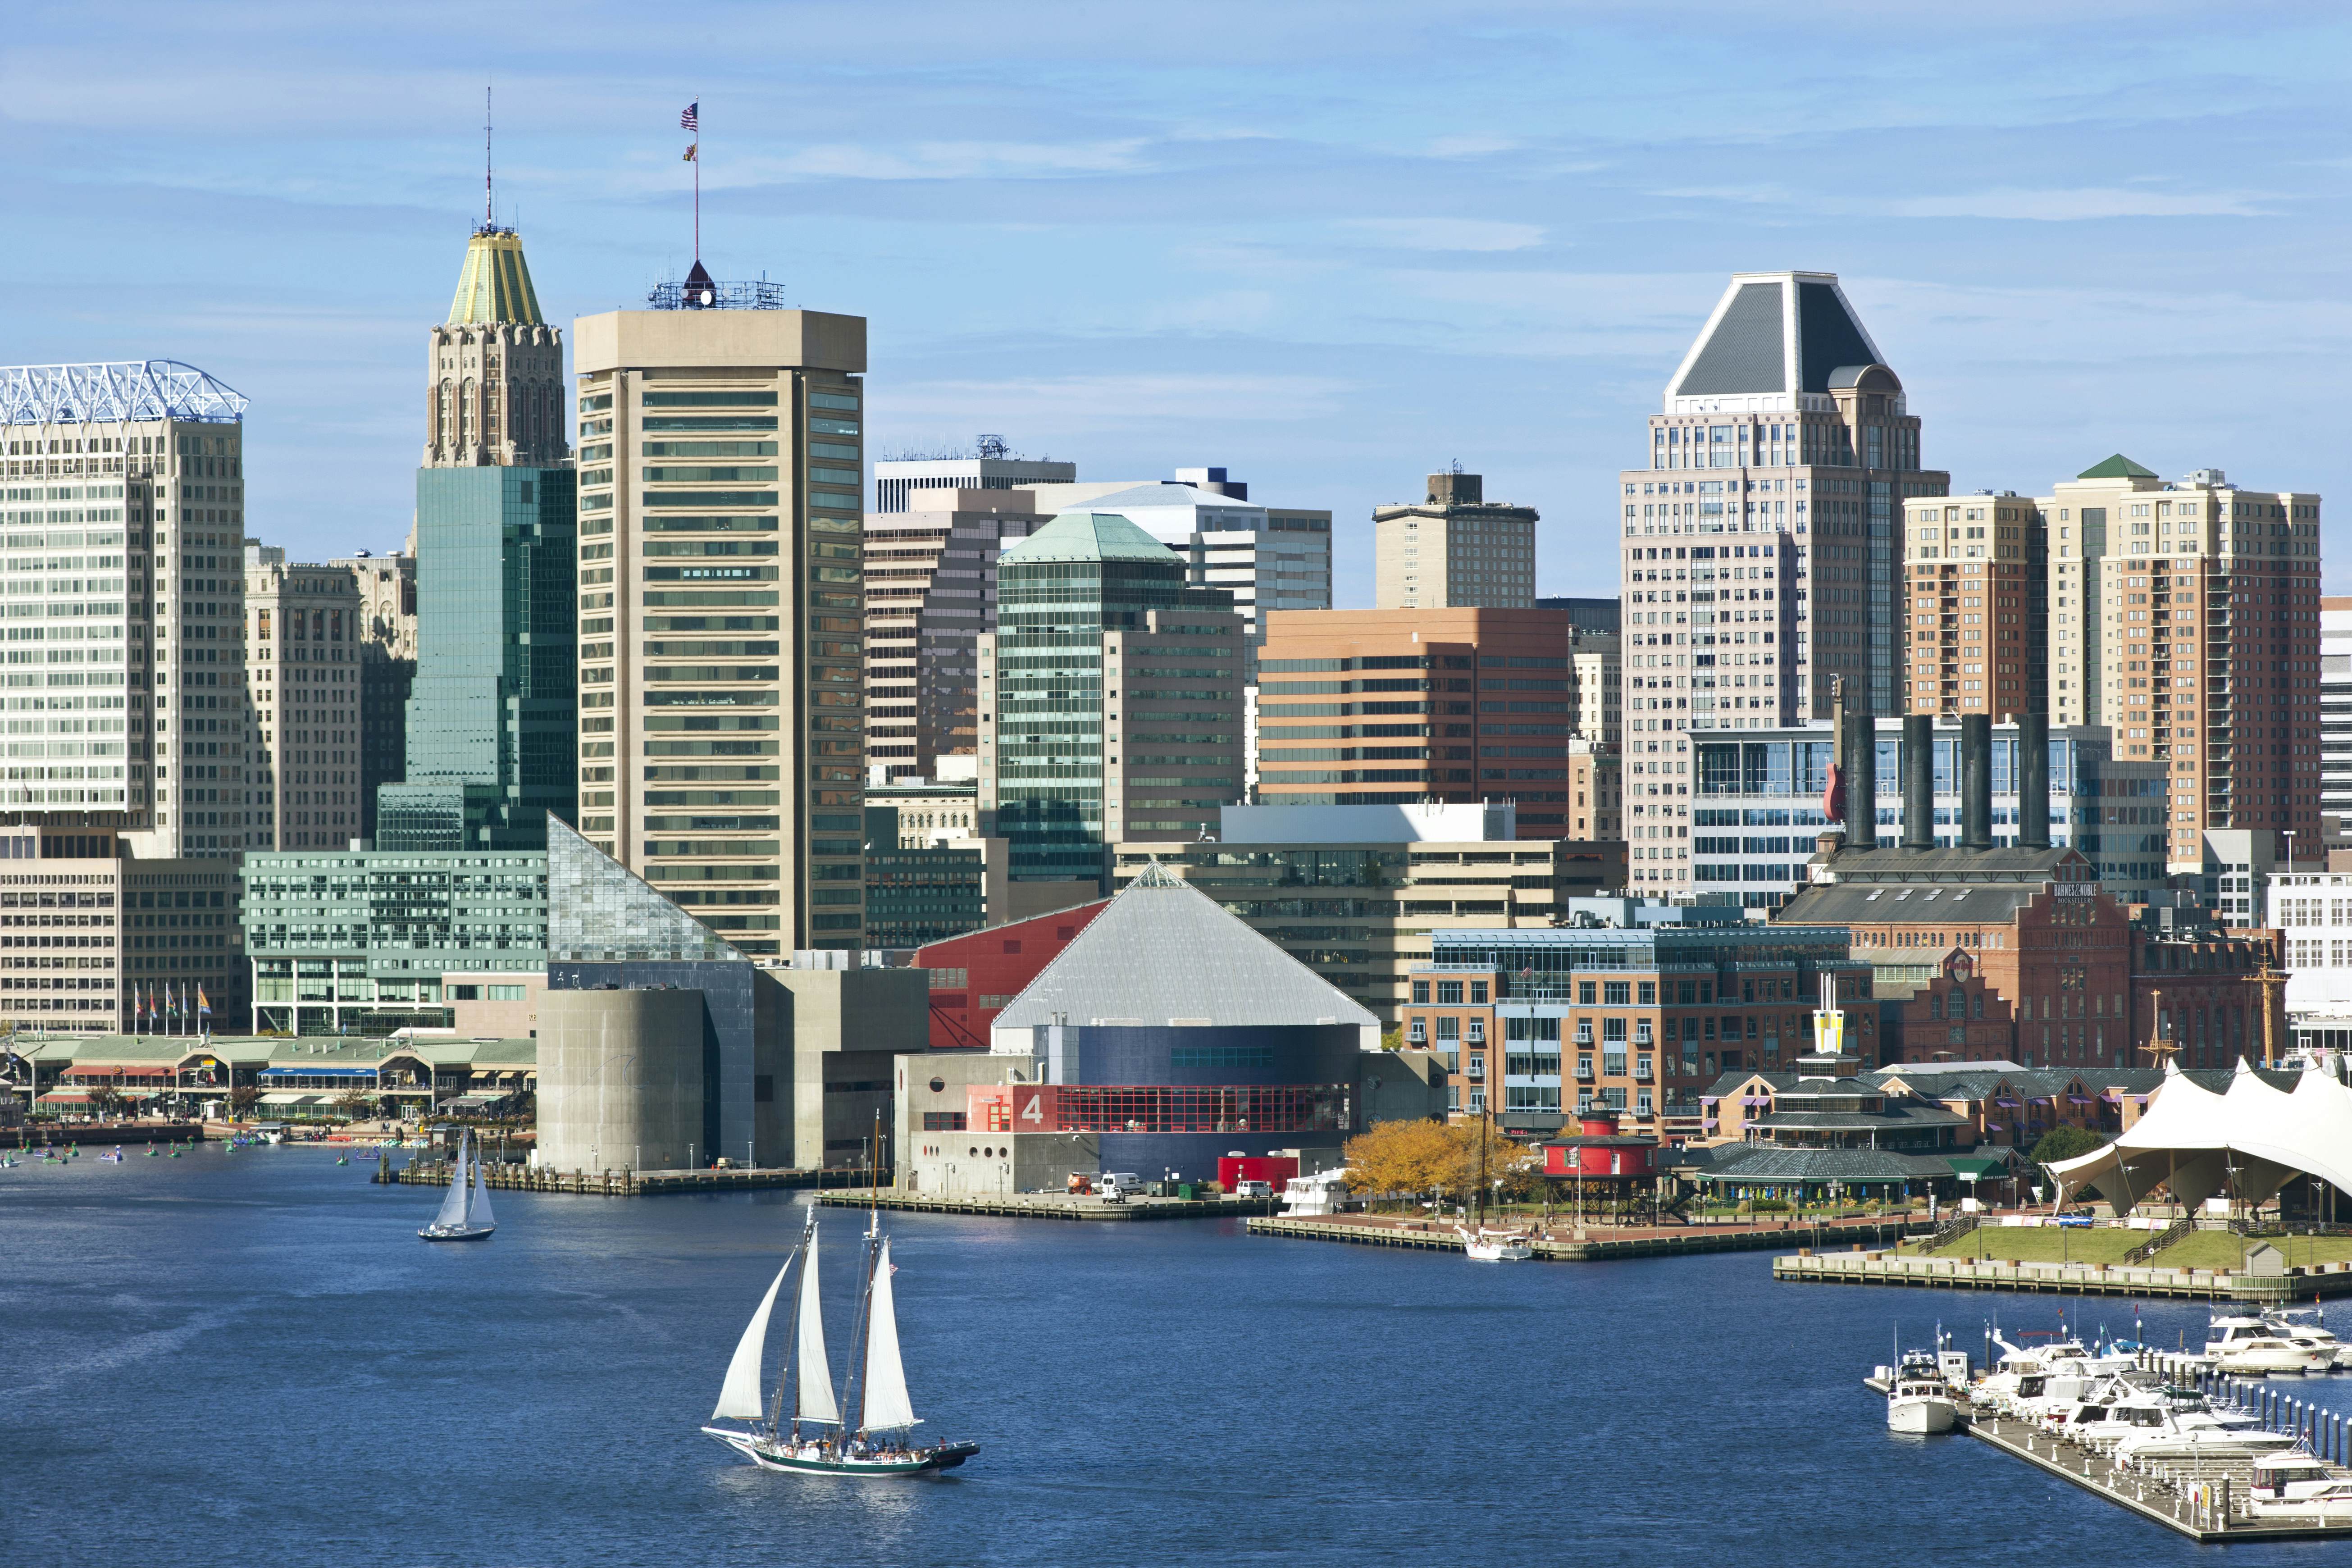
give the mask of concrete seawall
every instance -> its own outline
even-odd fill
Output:
[[[2352,1265],[2323,1264],[2275,1276],[2252,1276],[2240,1272],[2137,1266],[1906,1257],[1877,1252],[1803,1253],[1774,1258],[1775,1280],[1948,1289],[1985,1289],[2127,1297],[2240,1301],[2252,1304],[2282,1305],[2316,1296],[2352,1294]]]

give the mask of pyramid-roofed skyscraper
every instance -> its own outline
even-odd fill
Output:
[[[1903,711],[1900,596],[1904,500],[1948,493],[1948,474],[1922,468],[1921,420],[1908,409],[1905,388],[1833,273],[1790,271],[1735,274],[1667,384],[1659,413],[1648,417],[1649,464],[1620,473],[1625,816],[1632,890],[1656,896],[1682,891],[1691,884],[1691,815],[1701,743],[1737,743],[1725,731],[1768,729],[1826,718],[1841,686],[1850,711],[1895,715]]]

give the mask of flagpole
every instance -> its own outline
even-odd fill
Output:
[[[694,203],[693,238],[694,258],[698,263],[699,259],[699,121],[698,99],[694,148]]]

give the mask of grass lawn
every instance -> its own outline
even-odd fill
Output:
[[[1930,1253],[1911,1243],[1902,1249],[1908,1255],[2042,1262],[2069,1261],[2121,1264],[2126,1252],[2150,1240],[2152,1232],[2115,1228],[2007,1227],[1989,1225]],[[2195,1232],[2151,1259],[2154,1268],[2240,1268],[2248,1242],[2231,1232],[2216,1230]],[[2286,1256],[2289,1267],[2352,1260],[2352,1237],[2296,1237],[2270,1239]]]

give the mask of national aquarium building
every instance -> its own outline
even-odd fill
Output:
[[[1118,895],[994,1020],[990,1052],[900,1058],[898,1142],[905,1156],[900,1185],[921,1192],[1062,1191],[1071,1176],[1123,1171],[1149,1179],[1211,1177],[1221,1156],[1297,1153],[1306,1171],[1339,1164],[1340,1145],[1372,1121],[1443,1114],[1444,1078],[1424,1052],[1412,1058],[1380,1050],[1377,1017],[1201,892],[1155,865]]]

